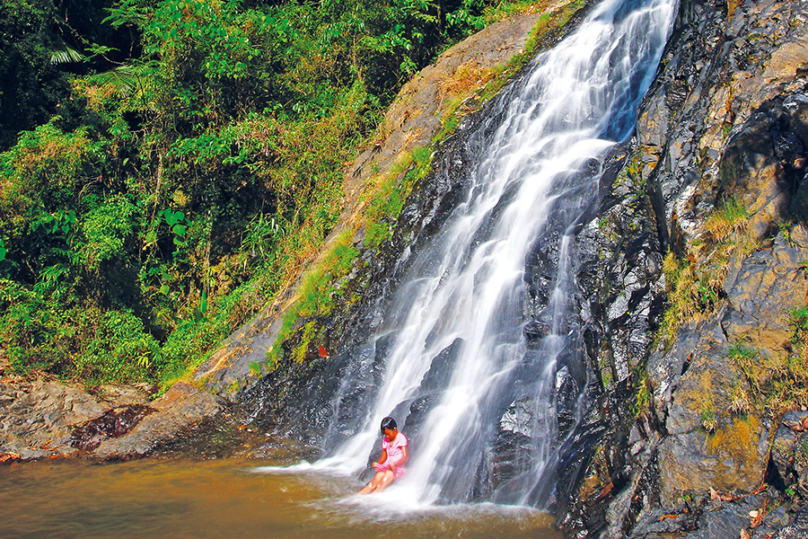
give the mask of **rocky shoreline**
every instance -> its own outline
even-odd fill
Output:
[[[153,388],[123,386],[108,384],[90,389],[44,376],[28,379],[13,375],[6,364],[0,361],[0,462],[25,461],[52,458],[77,457],[108,460],[123,460],[145,456],[153,452],[163,444],[174,439],[182,429],[191,428],[216,414],[222,407],[215,396],[182,383],[177,384],[159,398],[153,400]]]

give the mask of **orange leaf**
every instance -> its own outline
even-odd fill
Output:
[[[764,491],[769,486],[765,483],[763,483],[749,494],[753,495],[758,494]]]

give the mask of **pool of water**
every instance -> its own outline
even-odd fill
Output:
[[[360,497],[352,495],[362,485],[354,479],[303,470],[290,473],[268,467],[272,462],[232,459],[197,461],[182,459],[150,459],[123,463],[91,464],[78,461],[47,461],[0,466],[0,538],[133,538],[156,537],[187,538],[252,538],[309,538],[319,534],[330,539],[377,537],[409,539],[433,537],[561,539],[561,535],[551,528],[552,517],[534,509],[489,504],[423,507],[407,499],[407,491],[391,489],[383,494]]]

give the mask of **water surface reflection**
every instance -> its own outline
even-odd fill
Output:
[[[487,504],[428,508],[413,506],[405,510],[384,498],[360,499],[351,496],[360,485],[353,479],[312,472],[278,474],[252,473],[257,467],[273,463],[260,461],[228,459],[207,461],[172,459],[96,465],[73,461],[52,461],[0,466],[0,537],[5,538],[124,538],[165,537],[177,538],[236,537],[308,538],[325,533],[329,539],[353,539],[382,536],[391,539],[405,539],[435,537],[560,539],[561,535],[550,528],[551,517],[535,510]]]

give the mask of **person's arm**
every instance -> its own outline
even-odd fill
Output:
[[[374,469],[378,466],[386,462],[387,460],[387,451],[388,450],[384,449],[380,458],[377,462],[371,463],[374,468]]]
[[[394,467],[398,467],[403,465],[408,459],[408,450],[406,444],[402,449],[402,455],[400,459],[398,461],[389,463],[389,466],[392,471]]]

